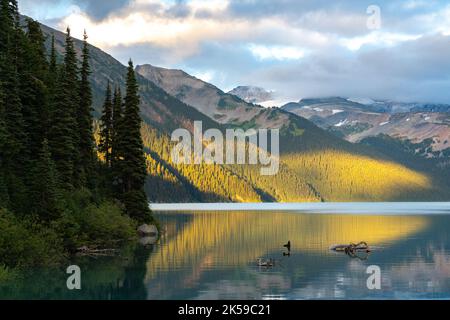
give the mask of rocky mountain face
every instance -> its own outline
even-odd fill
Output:
[[[228,93],[236,96],[249,103],[256,104],[261,104],[269,102],[273,99],[273,92],[268,91],[262,88],[253,86],[238,86],[232,90],[228,92]]]
[[[422,154],[427,157],[439,157],[446,156],[450,149],[450,115],[448,106],[444,105],[386,102],[367,99],[347,99],[334,97],[319,99],[304,99],[297,103],[288,103],[281,108],[306,118],[312,121],[319,126],[351,142],[358,142],[366,138],[381,135],[387,135],[391,137],[409,141],[415,144],[424,144],[428,146],[427,151]]]
[[[423,103],[411,103],[399,102],[391,100],[380,100],[378,101],[367,98],[349,98],[348,101],[352,101],[369,107],[374,110],[381,112],[394,113],[419,112],[450,112],[450,104]]]
[[[281,128],[289,125],[292,117],[288,113],[275,109],[266,109],[261,106],[247,102],[235,95],[224,92],[213,85],[196,78],[180,70],[160,68],[148,64],[135,67],[138,73],[181,101],[195,108],[209,117],[220,123],[248,128]]]

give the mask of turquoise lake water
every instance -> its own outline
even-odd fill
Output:
[[[0,283],[0,298],[7,299],[450,299],[450,205],[445,203],[437,204],[418,204],[410,203],[389,207],[353,204],[345,210],[344,204],[323,208],[290,208],[286,210],[254,210],[250,208],[234,211],[184,211],[160,211],[156,213],[162,227],[162,236],[151,245],[130,244],[124,247],[119,256],[98,258],[74,257],[70,263],[80,266],[82,290],[67,290],[65,267],[27,270],[14,281]],[[360,252],[356,257],[330,251],[330,245],[366,241],[372,249],[371,253]],[[381,273],[381,290],[367,288],[367,266],[379,266]],[[273,267],[259,267],[256,262],[257,258],[275,260]],[[291,240],[290,256],[283,244]]]

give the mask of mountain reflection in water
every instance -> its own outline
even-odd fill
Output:
[[[13,281],[0,281],[0,298],[17,299],[293,299],[400,299],[413,298],[450,299],[450,214],[434,215],[367,215],[309,214],[292,212],[248,211],[230,211],[210,212],[156,212],[162,227],[162,235],[156,244],[146,247],[133,243],[123,248],[119,256],[93,259],[85,257],[73,258],[70,264],[79,264],[82,274],[82,290],[67,291],[65,267],[28,270]],[[367,242],[373,251],[363,260],[329,250],[330,245],[356,243],[361,241]],[[381,267],[381,290],[368,290],[366,284],[368,276],[366,270],[371,264]],[[258,267],[257,258],[274,259],[275,265],[271,267]],[[290,256],[283,255],[288,249],[282,246],[291,240]]]

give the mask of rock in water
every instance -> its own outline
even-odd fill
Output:
[[[145,236],[140,238],[139,241],[140,244],[145,246],[150,245],[156,244],[157,238],[156,236]]]
[[[137,230],[140,236],[148,236],[155,237],[158,235],[158,231],[155,225],[150,225],[144,224],[140,226],[139,226]]]

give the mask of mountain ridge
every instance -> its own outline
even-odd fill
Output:
[[[393,102],[383,102],[371,100],[370,104],[362,104],[355,100],[349,100],[345,98],[336,97],[334,98],[304,99],[297,103],[289,103],[283,106],[282,109],[309,119],[322,128],[334,133],[351,142],[359,142],[368,137],[373,137],[384,134],[396,138],[419,144],[426,142],[430,149],[423,154],[427,157],[440,157],[448,152],[450,145],[450,112],[432,112],[428,110],[446,110],[447,105],[419,104],[415,103],[401,104]]]

